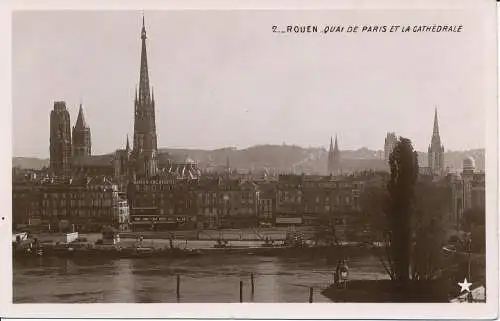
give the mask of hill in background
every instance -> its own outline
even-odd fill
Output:
[[[264,169],[277,172],[314,173],[325,174],[328,154],[324,148],[305,148],[289,145],[259,145],[245,149],[227,148],[212,150],[184,149],[172,149],[164,148],[160,149],[160,153],[169,155],[161,155],[179,161],[191,160],[199,162],[201,169],[222,168],[228,164],[233,169],[258,171]],[[380,170],[387,169],[387,165],[383,158],[383,151],[361,148],[357,150],[341,151],[341,165],[344,171],[371,169]],[[475,158],[477,170],[485,170],[485,153],[483,148],[465,151],[451,151],[445,152],[445,166],[460,169],[464,158],[471,157]],[[14,157],[12,166],[28,169],[39,169],[49,166],[49,159],[22,157]],[[419,160],[420,166],[427,166],[427,153],[419,152]],[[111,157],[110,153],[102,157]]]

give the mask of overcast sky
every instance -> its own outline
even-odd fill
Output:
[[[211,149],[230,146],[244,148],[257,144],[294,144],[302,146],[327,146],[331,135],[338,134],[341,149],[371,148],[382,149],[386,132],[393,131],[412,140],[416,149],[426,151],[432,134],[434,107],[438,107],[441,137],[446,150],[459,150],[485,147],[485,109],[482,89],[485,85],[484,34],[480,13],[469,11],[347,11],[145,11],[150,82],[155,89],[158,147]],[[78,104],[82,100],[87,121],[91,128],[93,154],[108,153],[124,146],[127,134],[133,135],[133,99],[139,76],[141,12],[123,11],[34,11],[13,13],[13,156],[49,157],[49,116],[55,100],[66,100],[73,127],[78,111]],[[366,25],[463,24],[463,33],[391,33],[273,34],[272,25],[338,25]]]

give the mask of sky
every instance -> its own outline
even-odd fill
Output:
[[[307,147],[328,147],[330,136],[338,135],[340,149],[382,149],[387,131],[410,138],[417,150],[426,151],[431,139],[434,111],[437,106],[441,138],[446,151],[485,147],[485,122],[484,89],[486,85],[485,34],[480,12],[459,10],[426,11],[366,10],[306,11],[238,11],[180,10],[176,11],[145,11],[150,84],[154,87],[158,143],[160,148],[189,148],[210,149],[228,147],[246,148],[258,144],[291,144]],[[104,154],[124,147],[127,135],[133,136],[134,93],[139,80],[142,13],[138,11],[17,11],[12,16],[12,70],[13,156],[49,157],[49,117],[54,101],[65,100],[74,126],[81,101],[92,135],[92,154]],[[272,25],[317,25],[320,30],[326,25],[428,25],[435,24],[464,25],[461,33],[334,33],[284,34],[272,32]]]

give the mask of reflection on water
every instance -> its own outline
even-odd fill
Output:
[[[130,259],[110,260],[101,258],[87,259],[38,258],[30,261],[14,261],[14,303],[29,302],[70,303],[95,302],[137,303],[148,302],[178,302],[176,293],[177,275],[180,275],[180,302],[200,303],[205,302],[239,302],[239,281],[243,281],[243,301],[248,302],[307,302],[309,294],[309,287],[314,287],[314,302],[330,302],[319,293],[332,281],[332,272],[335,266],[322,259],[310,260],[242,255],[228,255],[226,256],[207,256],[194,258],[173,260],[159,259]],[[351,279],[378,278],[386,278],[383,270],[375,256],[350,257]],[[254,274],[255,292],[251,291],[250,273]]]

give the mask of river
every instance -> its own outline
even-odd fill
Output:
[[[239,302],[239,282],[243,280],[243,302],[308,302],[310,286],[314,288],[313,302],[331,302],[320,292],[332,282],[332,273],[336,266],[325,259],[308,260],[293,258],[263,257],[251,255],[225,255],[205,256],[171,260],[165,259],[125,259],[113,260],[104,258],[78,259],[40,257],[27,260],[13,260],[13,295],[14,303],[171,303],[179,302],[196,303],[224,303]],[[350,279],[376,279],[387,278],[376,257],[365,255],[358,257],[350,257],[348,261],[351,272]],[[180,275],[180,299],[176,295],[177,275]],[[254,292],[252,295],[250,273],[254,274]]]

